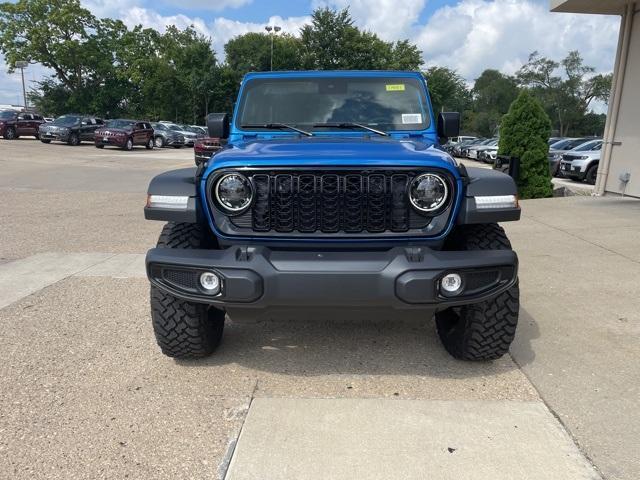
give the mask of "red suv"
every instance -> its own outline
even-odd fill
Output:
[[[4,138],[10,140],[19,138],[21,136],[32,136],[39,139],[39,126],[45,122],[42,116],[35,114],[24,112],[18,112],[10,110],[0,111],[0,135]]]
[[[109,120],[105,127],[100,128],[95,131],[95,147],[102,148],[106,145],[113,145],[128,150],[132,150],[135,145],[145,146],[148,149],[153,149],[154,145],[154,130],[149,122],[123,119]]]

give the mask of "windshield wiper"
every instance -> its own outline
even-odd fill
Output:
[[[360,128],[377,134],[383,136],[390,136],[387,132],[373,128],[363,124],[351,122],[341,122],[339,123],[322,123],[314,124],[314,127],[324,127],[346,129]]]
[[[288,124],[280,123],[269,123],[265,124],[245,124],[241,125],[241,128],[255,128],[278,129],[288,129],[299,133],[306,136],[313,136],[313,133],[303,130]]]

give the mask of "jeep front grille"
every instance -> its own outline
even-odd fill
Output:
[[[241,172],[250,179],[254,189],[253,205],[242,215],[229,217],[232,224],[247,231],[287,234],[339,233],[350,234],[383,233],[404,233],[425,228],[431,222],[432,217],[421,214],[411,207],[407,194],[409,182],[423,171],[404,170],[341,171],[311,172],[303,171],[269,171]],[[210,188],[215,184],[211,181]]]

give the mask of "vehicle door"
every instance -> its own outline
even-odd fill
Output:
[[[31,114],[25,113],[19,113],[17,117],[16,126],[16,131],[17,135],[23,135],[30,136],[36,134],[33,125],[33,119]]]
[[[146,141],[144,129],[144,124],[141,122],[136,122],[133,127],[133,134],[132,132],[133,141],[135,145],[145,145]]]

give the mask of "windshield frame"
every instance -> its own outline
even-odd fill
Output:
[[[568,151],[579,152],[586,152],[595,151],[593,147],[599,146],[601,147],[603,141],[598,139],[593,139],[595,140],[588,141]]]
[[[435,132],[435,124],[430,95],[427,88],[427,82],[419,72],[382,71],[343,71],[335,72],[326,71],[280,72],[252,74],[247,74],[242,81],[231,124],[232,130],[231,135],[248,135],[290,136],[292,132],[277,129],[257,128],[242,128],[243,122],[239,122],[246,100],[246,88],[249,83],[256,80],[295,80],[299,81],[321,79],[344,79],[349,80],[366,79],[364,80],[375,79],[385,82],[415,81],[420,94],[422,104],[421,108],[425,118],[424,125],[417,129],[387,129],[380,125],[365,124],[374,128],[381,129],[390,134],[399,134],[422,135]],[[333,128],[325,127],[314,128],[308,124],[299,124],[310,128],[314,136],[332,135],[353,136],[371,135],[366,130]],[[299,128],[304,128],[297,125],[293,125]]]

